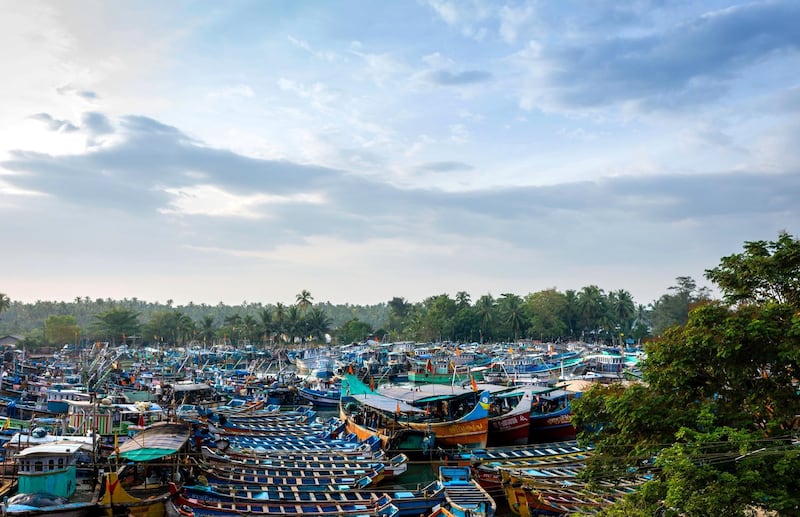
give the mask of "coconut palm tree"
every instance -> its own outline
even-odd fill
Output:
[[[483,339],[491,337],[493,332],[493,326],[496,303],[494,299],[489,293],[479,298],[475,305],[479,320],[479,324],[481,339],[483,343]]]
[[[199,336],[205,346],[213,342],[214,338],[216,335],[216,328],[214,323],[214,317],[208,314],[203,316],[199,323]]]
[[[0,293],[0,314],[9,309],[10,307],[11,302],[9,298],[6,294],[2,293]]]
[[[313,297],[309,291],[303,289],[300,293],[296,295],[296,307],[300,308],[303,313],[312,305]]]
[[[332,321],[321,307],[314,307],[309,312],[305,319],[308,333],[312,336],[314,336],[320,341],[324,341],[325,335],[329,333]]]
[[[265,347],[268,342],[272,342],[275,325],[274,316],[274,310],[270,307],[265,307],[259,311],[260,326],[260,330],[263,335],[263,340]]]
[[[522,298],[515,294],[511,293],[503,293],[499,301],[499,304],[502,310],[505,321],[508,325],[513,334],[515,343],[517,340],[521,331],[524,330],[526,319]]]

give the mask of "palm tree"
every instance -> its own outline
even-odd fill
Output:
[[[525,327],[526,320],[522,298],[515,294],[509,293],[505,293],[501,295],[499,302],[502,309],[505,320],[513,333],[515,343],[517,340],[520,332]]]
[[[9,298],[6,294],[2,293],[0,293],[0,314],[3,314],[2,313],[10,308],[11,302]]]
[[[598,329],[602,325],[601,320],[603,316],[607,311],[606,306],[606,300],[602,289],[595,285],[585,287],[578,293],[577,297],[579,313],[581,320],[582,329],[590,331],[594,335]]]
[[[202,339],[204,346],[213,341],[216,334],[216,329],[214,323],[214,316],[208,315],[204,315],[200,321],[199,330],[199,337]]]
[[[632,328],[634,318],[636,314],[636,308],[631,294],[627,290],[622,289],[609,293],[608,300],[612,318],[619,327],[622,333],[629,333]]]
[[[279,302],[276,305],[274,313],[274,331],[279,338],[282,339],[282,337],[286,332],[286,306]]]
[[[272,341],[273,334],[275,326],[274,317],[274,310],[270,307],[264,307],[259,313],[260,325],[260,329],[264,337],[264,345]]]
[[[478,316],[481,335],[481,343],[483,339],[492,336],[492,330],[496,303],[494,299],[489,293],[480,297],[476,303],[475,306]]]
[[[304,333],[302,317],[298,305],[289,306],[286,316],[285,330],[289,337],[289,342],[294,343],[295,338],[299,336],[303,337]]]
[[[470,300],[471,302],[470,295],[464,291],[460,291],[456,293],[455,297],[457,308],[466,308],[470,306]]]
[[[312,304],[313,297],[309,291],[303,289],[300,293],[296,295],[296,306],[300,308],[302,312],[305,312]]]
[[[329,333],[332,321],[321,307],[313,307],[306,317],[306,323],[307,329],[310,335],[315,336],[318,340],[322,341],[325,339],[325,335]]]
[[[242,320],[243,337],[251,343],[256,339],[259,333],[259,323],[253,316],[248,314]]]

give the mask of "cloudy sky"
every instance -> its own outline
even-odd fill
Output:
[[[631,2],[448,0],[354,1],[139,1],[135,2],[0,0],[0,236],[0,290],[14,300],[70,300],[82,296],[200,303],[289,302],[304,288],[318,301],[373,303],[400,296],[414,302],[439,293],[527,293],[551,287],[564,290],[595,284],[606,290],[627,289],[645,305],[665,292],[677,276],[690,275],[706,286],[702,273],[749,240],[774,240],[782,229],[800,236],[800,1],[741,2],[640,0]]]

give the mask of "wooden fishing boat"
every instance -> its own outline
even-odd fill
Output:
[[[203,460],[197,463],[202,466],[206,465],[212,468],[219,466],[225,469],[269,468],[292,469],[309,469],[320,470],[339,469],[362,470],[366,468],[372,468],[378,465],[383,465],[386,478],[394,477],[406,472],[408,465],[408,457],[403,454],[399,454],[387,460],[371,458],[362,460],[339,456],[321,460],[288,459],[284,458],[244,459],[235,459],[217,454],[205,447],[201,451]]]
[[[291,486],[239,488],[221,485],[213,487],[203,486],[185,486],[181,489],[187,497],[202,501],[252,501],[259,502],[274,501],[323,504],[372,504],[381,497],[388,496],[397,508],[401,517],[417,517],[422,514],[428,514],[434,506],[444,504],[444,488],[440,481],[435,481],[426,486],[415,490],[390,490],[375,488],[327,492],[300,490]]]
[[[199,461],[196,463],[206,475],[223,476],[232,476],[242,478],[247,478],[247,482],[258,483],[260,479],[279,478],[301,478],[305,476],[328,478],[353,478],[370,475],[374,473],[380,473],[382,479],[385,475],[385,468],[383,463],[373,463],[365,466],[347,467],[340,465],[328,468],[299,468],[256,466],[229,465],[218,463],[211,463]]]
[[[179,491],[173,495],[176,504],[191,509],[195,515],[211,512],[216,515],[220,513],[254,515],[284,515],[291,514],[317,516],[349,516],[372,515],[396,516],[398,512],[397,508],[391,505],[391,500],[387,495],[367,504],[359,503],[314,503],[302,501],[263,501],[251,500],[242,502],[236,501],[216,501],[208,499],[199,500],[188,497]]]
[[[365,442],[355,448],[338,450],[332,449],[319,450],[315,449],[288,449],[284,448],[266,449],[253,449],[230,446],[228,442],[221,440],[217,442],[217,448],[213,450],[207,446],[202,449],[237,460],[249,460],[272,459],[277,458],[322,461],[334,459],[338,460],[351,458],[362,460],[383,458],[385,454],[379,446],[380,442],[375,439],[378,443],[378,447],[373,447],[371,443]]]
[[[318,476],[312,471],[296,477],[272,476],[263,476],[220,472],[215,469],[204,474],[210,484],[243,485],[261,485],[311,487],[328,487],[333,486],[342,489],[363,488],[380,482],[383,478],[383,467],[366,472],[360,476],[345,475],[335,476]]]
[[[120,482],[116,472],[110,472],[105,475],[97,501],[100,514],[109,517],[124,515],[134,517],[163,517],[166,512],[165,503],[170,499],[171,495],[167,490],[160,494],[141,497],[135,497],[126,491]]]
[[[533,399],[531,390],[524,390],[494,395],[490,407],[488,445],[492,446],[503,445],[523,445],[528,443],[530,432],[530,416]]]
[[[384,447],[399,446],[411,450],[430,450],[434,444],[440,448],[482,448],[486,446],[488,430],[489,390],[478,393],[463,389],[456,395],[462,399],[459,404],[467,413],[453,420],[451,414],[455,411],[448,402],[453,400],[452,394],[440,394],[433,397],[427,396],[415,398],[413,406],[404,400],[395,399],[376,393],[352,375],[344,375],[343,389],[351,395],[344,395],[340,404],[340,419],[347,421],[347,430],[356,433],[360,438],[372,435],[380,436]],[[426,405],[436,403],[449,409],[445,412],[431,411],[429,407],[422,409],[416,405]],[[477,399],[471,411],[464,403],[469,399]],[[400,433],[400,429],[406,429],[414,433],[405,435]],[[404,389],[403,393],[411,394],[415,393]]]
[[[18,468],[18,494],[2,504],[2,514],[17,517],[84,517],[93,516],[96,511],[96,503],[91,501],[75,501],[69,500],[75,495],[77,486],[76,453],[87,445],[80,443],[60,442],[56,443],[31,446],[19,452],[15,458]]]
[[[531,411],[530,420],[530,434],[529,443],[536,443],[569,440],[575,439],[577,432],[571,421],[570,400],[579,394],[565,390],[553,390],[546,393],[537,395]]]
[[[298,395],[316,407],[321,408],[332,408],[338,405],[341,394],[341,389],[334,389],[322,390],[303,387],[298,390]]]
[[[494,500],[478,483],[471,479],[471,472],[469,467],[439,466],[439,476],[444,488],[446,504],[451,512],[457,517],[493,517],[496,510],[496,504]]]

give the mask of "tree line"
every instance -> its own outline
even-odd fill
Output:
[[[225,342],[267,346],[280,342],[324,341],[330,339],[343,344],[371,339],[397,341],[507,342],[525,338],[550,342],[572,340],[618,344],[625,341],[640,343],[674,325],[685,324],[690,306],[709,297],[708,289],[699,287],[691,277],[682,276],[658,299],[647,305],[637,304],[630,293],[623,289],[606,292],[595,285],[562,292],[553,288],[530,293],[524,296],[506,292],[497,297],[487,293],[473,302],[469,293],[439,294],[414,304],[401,297],[394,297],[386,303],[362,306],[349,304],[313,303],[313,297],[307,289],[298,293],[294,304],[245,302],[237,306],[220,303],[216,305],[194,304],[175,306],[173,300],[152,303],[135,298],[119,300],[77,297],[71,302],[38,301],[34,303],[12,302],[6,294],[0,294],[0,334],[21,334],[26,345],[33,346],[96,341],[122,342],[135,336],[138,343],[164,343],[180,345],[196,342],[207,345]]]

